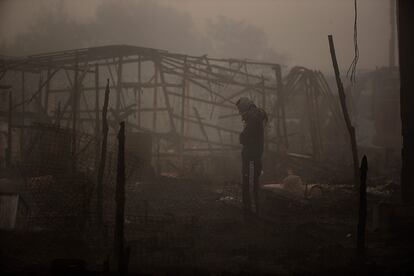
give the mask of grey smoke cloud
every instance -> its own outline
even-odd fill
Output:
[[[262,58],[294,65],[301,65],[326,70],[331,69],[327,39],[328,34],[334,34],[339,62],[342,67],[347,67],[353,58],[353,0],[260,0],[256,1],[238,0],[168,0],[134,1],[62,0],[58,1],[44,0],[29,1],[19,0],[2,0],[0,4],[0,35],[2,52],[12,53],[18,55],[30,53],[116,43],[129,44],[159,48],[178,52],[194,54],[204,54],[245,58]],[[385,65],[387,61],[389,32],[389,0],[358,0],[359,18],[359,33],[360,59],[359,68],[372,68]]]

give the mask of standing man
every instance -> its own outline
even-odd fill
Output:
[[[242,158],[242,197],[245,216],[247,216],[253,213],[253,209],[251,197],[251,189],[253,190],[255,210],[257,216],[258,215],[259,207],[258,197],[259,187],[259,179],[262,169],[262,161],[261,161],[264,145],[264,128],[268,118],[266,112],[262,109],[257,107],[251,100],[246,97],[242,97],[237,101],[236,105],[244,123],[244,128],[239,137],[240,143],[243,147],[241,152]]]

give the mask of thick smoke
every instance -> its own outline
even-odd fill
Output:
[[[193,17],[189,14],[154,1],[127,1],[107,1],[101,2],[97,5],[93,16],[88,20],[80,20],[66,11],[64,7],[69,2],[61,1],[54,5],[52,1],[49,6],[43,3],[46,8],[42,9],[34,22],[23,31],[17,34],[12,41],[3,42],[0,47],[0,51],[4,54],[18,56],[53,51],[114,44],[125,44],[169,50],[175,52],[200,55],[204,54],[223,57],[262,59],[277,62],[285,60],[282,56],[276,53],[269,45],[267,35],[260,29],[242,21],[238,21],[222,16],[208,20],[206,31],[200,31],[195,26]]]

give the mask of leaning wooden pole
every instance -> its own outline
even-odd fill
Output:
[[[124,226],[125,192],[125,158],[124,154],[125,146],[125,123],[124,121],[120,123],[120,129],[118,133],[118,159],[117,174],[116,197],[116,217],[115,240],[115,253],[117,257],[118,265],[118,271],[121,275],[125,274],[125,270],[124,241]]]
[[[104,103],[102,110],[102,137],[101,152],[98,172],[97,177],[97,211],[99,223],[103,223],[103,179],[106,162],[107,145],[108,129],[107,113],[108,109],[110,88],[109,90],[109,79],[107,79],[107,83],[105,92]]]
[[[367,178],[368,164],[367,157],[364,155],[361,162],[360,173],[359,201],[359,213],[358,217],[357,236],[357,250],[359,258],[363,260],[365,253],[365,230],[366,226],[367,208],[367,199],[366,182]]]
[[[346,124],[350,137],[350,141],[352,153],[354,169],[354,176],[355,186],[358,182],[359,168],[358,153],[355,133],[355,129],[352,125],[346,104],[346,97],[344,91],[343,85],[340,76],[340,74],[336,57],[335,49],[332,35],[329,35],[328,37],[331,56],[335,74],[341,106],[344,117]]]

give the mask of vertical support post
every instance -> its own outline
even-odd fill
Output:
[[[412,16],[414,12],[414,1],[406,0],[398,0],[398,34],[400,78],[400,96],[402,131],[403,140],[402,153],[401,188],[401,196],[404,203],[414,203],[414,138],[414,111],[413,107],[414,103],[414,83],[411,78],[414,74],[414,56],[412,50],[414,47],[414,17]]]
[[[191,85],[190,81],[187,81],[186,84],[186,100],[185,98],[186,103],[185,106],[186,110],[186,114],[190,114],[190,102],[191,92],[190,85]],[[191,125],[192,124],[188,123],[186,124],[185,125],[185,129],[184,133],[188,135],[190,133],[191,129]]]
[[[21,109],[22,113],[22,124],[24,127],[25,123],[25,82],[25,73],[23,70],[21,74],[22,89],[21,91],[22,105]],[[24,138],[24,128],[21,128],[20,133],[20,155],[21,159],[23,159],[24,143],[23,136]]]
[[[165,103],[166,105],[169,118],[170,127],[171,127],[173,133],[176,133],[176,128],[173,115],[173,110],[170,103],[168,93],[165,86],[166,85],[165,78],[161,62],[161,58],[160,57],[156,57],[156,63],[158,64],[158,68],[160,76],[164,98]]]
[[[99,114],[100,108],[100,99],[99,78],[99,65],[95,63],[95,139],[96,137],[95,144],[95,169],[97,172],[100,158],[99,154],[101,141],[100,122]]]
[[[315,115],[316,111],[313,103],[313,88],[310,81],[308,72],[306,72],[307,77],[304,80],[304,87],[306,98],[306,107],[308,116],[309,128],[311,138],[312,148],[313,157],[315,160],[319,160],[320,156],[319,146],[316,128]]]
[[[72,113],[72,132],[73,130],[72,137],[72,173],[73,177],[75,176],[77,163],[76,153],[77,149],[77,121],[78,109],[77,111],[78,105],[78,84],[79,86],[78,79],[78,68],[79,64],[78,60],[78,56],[76,55],[75,59],[74,72],[73,92]]]
[[[318,84],[317,78],[318,74],[316,71],[310,71],[310,77],[312,88],[313,86],[312,93],[312,97],[313,105],[315,112],[315,124],[318,142],[318,145],[320,153],[322,156],[324,149],[321,128],[320,111],[318,99],[318,95],[317,90],[319,94],[323,94],[323,92]]]
[[[119,56],[118,61],[117,80],[117,86],[116,105],[116,110],[117,116],[119,116],[121,105],[122,84],[122,74],[123,56]]]
[[[158,69],[158,63],[156,62],[154,62],[155,78],[154,77],[155,85],[153,93],[153,117],[152,128],[155,134],[157,131],[157,117],[158,99],[158,88],[157,86],[159,82],[158,79],[159,70]]]
[[[46,84],[45,94],[44,99],[44,109],[47,115],[48,112],[49,98],[50,89],[51,75],[50,61],[49,63],[49,66],[47,70],[47,80],[48,80]]]
[[[110,91],[109,86],[109,79],[107,79],[107,83],[105,93],[104,102],[102,110],[102,140],[100,160],[98,173],[97,178],[97,211],[99,223],[103,223],[103,179],[105,168],[106,160],[107,144],[108,130],[107,113],[109,101],[109,95]]]
[[[10,90],[8,94],[8,100],[9,104],[8,111],[8,123],[7,142],[6,161],[6,168],[10,168],[12,163],[12,107],[13,109],[12,102],[12,91]]]
[[[368,164],[367,157],[364,155],[361,162],[360,172],[359,203],[358,225],[357,228],[357,247],[358,255],[361,261],[363,261],[365,254],[365,233],[366,223],[367,209],[366,186],[367,174],[368,168]]]
[[[39,78],[38,89],[39,93],[37,97],[36,98],[36,102],[37,102],[39,106],[41,106],[42,98],[42,89],[43,89],[42,85],[43,81],[42,72],[39,73]]]
[[[285,110],[284,91],[284,87],[282,77],[281,66],[279,65],[274,67],[273,67],[275,74],[277,85],[277,96],[278,108],[280,112],[281,116],[282,125],[283,133],[284,145],[286,149],[289,147],[287,132],[286,121]]]
[[[118,158],[117,175],[116,198],[116,217],[115,240],[115,247],[118,264],[118,271],[121,275],[125,274],[125,270],[124,245],[124,220],[125,198],[125,159],[124,155],[125,145],[125,123],[123,120],[120,124],[120,128],[118,134]]]
[[[141,126],[141,90],[141,57],[139,54],[138,61],[138,95],[137,112],[137,123],[139,129]]]
[[[389,0],[390,4],[390,31],[389,50],[389,65],[390,67],[394,67],[395,65],[395,25],[396,19],[395,21],[396,8],[396,4],[395,0]]]
[[[266,112],[266,100],[267,102],[266,93],[265,84],[265,80],[263,75],[261,75],[262,91],[263,95],[262,96],[262,107]],[[264,145],[265,151],[266,153],[269,149],[268,133],[267,128],[268,127],[264,126]]]
[[[341,105],[344,117],[348,130],[350,137],[350,142],[352,153],[354,169],[354,176],[355,186],[358,182],[358,178],[359,164],[357,146],[355,134],[355,129],[352,125],[347,108],[346,103],[346,97],[344,91],[343,85],[341,80],[337,61],[336,56],[334,44],[332,35],[329,35],[328,37],[331,56],[335,74],[338,90]]]
[[[184,75],[182,81],[182,87],[181,108],[181,112],[180,133],[180,161],[181,169],[185,168],[184,167],[184,147],[185,117],[185,112],[186,94],[187,82],[185,76],[187,73],[187,55],[184,60]]]

